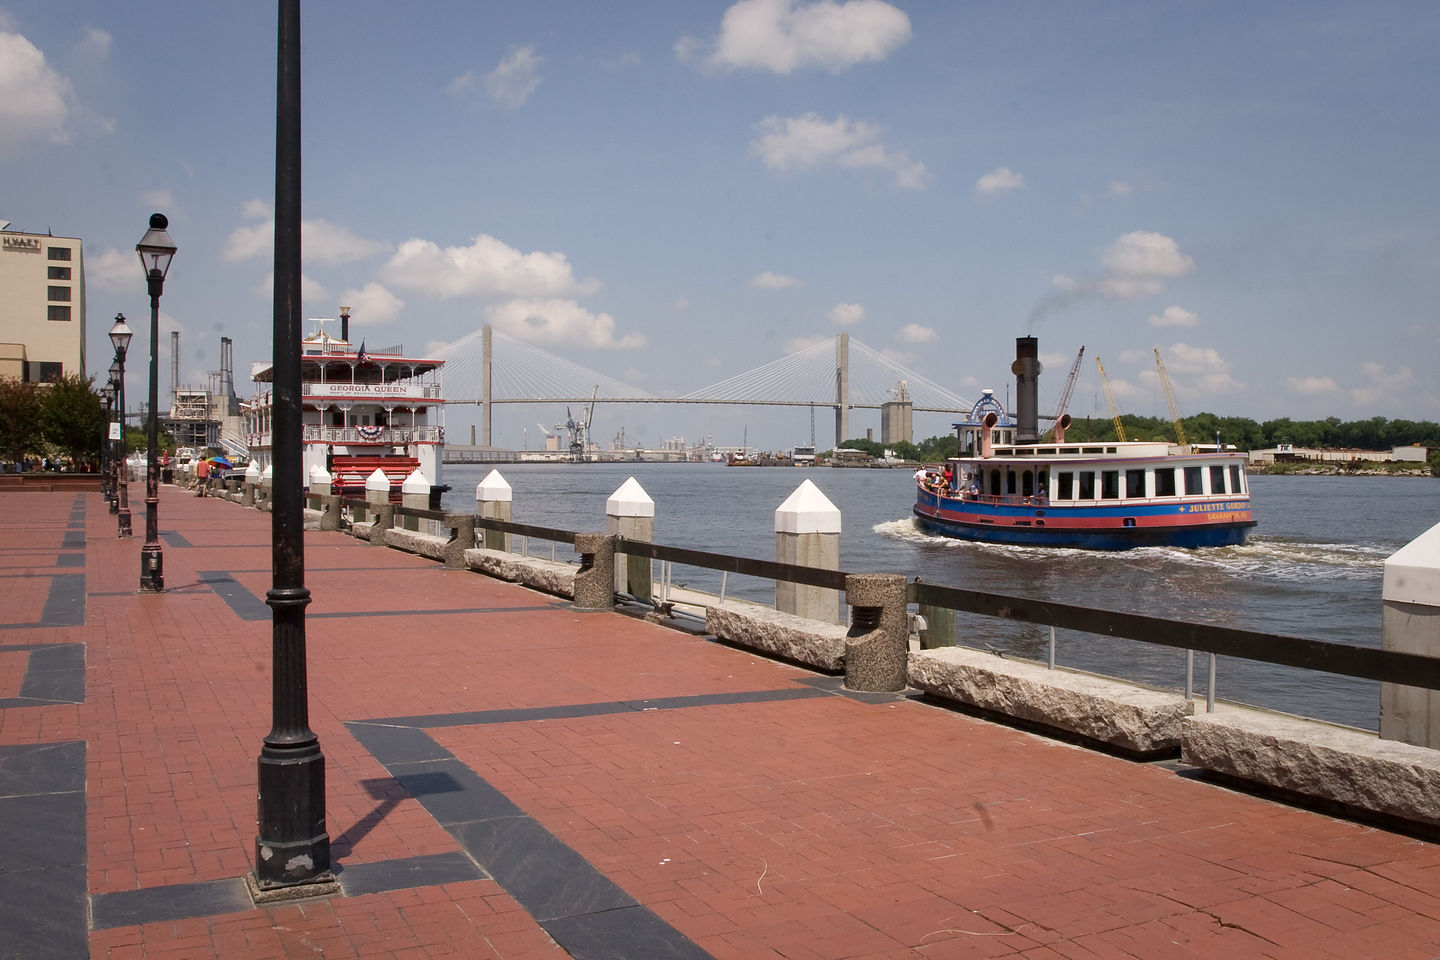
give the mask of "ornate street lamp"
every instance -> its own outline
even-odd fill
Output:
[[[122,438],[120,459],[117,467],[118,489],[118,507],[117,534],[119,538],[129,538],[132,534],[132,521],[128,498],[128,487],[129,481],[127,455],[124,440],[124,425],[126,413],[125,392],[125,359],[133,333],[126,322],[123,314],[117,314],[115,322],[108,334],[115,351],[115,361],[110,371],[117,383]]]
[[[143,593],[164,592],[163,555],[158,536],[158,328],[159,301],[162,294],[165,277],[177,248],[167,232],[168,220],[163,214],[156,213],[151,216],[148,229],[136,248],[146,275],[151,307],[149,404],[147,430],[146,539],[141,555],[141,571],[139,591]]]
[[[109,382],[98,392],[105,406],[105,415],[100,448],[99,465],[101,490],[103,498],[112,509],[114,493],[111,481],[110,465],[113,454],[113,445],[110,436],[115,395],[115,388],[113,382]]]

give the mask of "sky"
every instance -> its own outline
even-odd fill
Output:
[[[1059,397],[1076,351],[1086,347],[1071,416],[1108,416],[1093,359],[1101,358],[1122,411],[1164,417],[1169,410],[1153,357],[1160,348],[1182,415],[1440,419],[1440,123],[1440,6],[1431,2],[948,2],[798,0],[566,2],[312,0],[303,6],[304,313],[318,318],[352,306],[352,338],[426,354],[491,322],[498,330],[657,395],[682,395],[844,332],[967,399],[990,387],[1004,397],[1017,335],[1040,338],[1042,412]],[[203,387],[220,362],[220,336],[233,338],[238,392],[248,396],[250,363],[271,357],[276,23],[275,4],[0,0],[0,221],[85,240],[89,366],[103,371],[112,355],[105,334],[116,311],[148,337],[148,299],[134,248],[154,211],[166,213],[178,249],[161,302],[161,390],[169,390],[169,331],[180,330],[182,382]],[[809,413],[786,408],[601,407],[593,435],[653,444],[673,436],[782,449],[809,439]],[[497,407],[495,444],[538,446],[538,423],[563,419],[563,408]],[[479,412],[456,405],[446,412],[449,437],[463,439]],[[953,416],[916,415],[917,437],[947,432]],[[128,390],[141,397],[147,375],[132,349]],[[852,412],[852,435],[879,428],[875,411]],[[822,450],[834,436],[832,413],[816,425]]]

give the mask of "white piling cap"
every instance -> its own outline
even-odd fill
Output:
[[[311,467],[309,474],[309,484],[327,484],[332,482],[333,476],[322,466],[318,464]]]
[[[261,483],[269,483],[273,481],[273,464],[268,464],[260,475]]]
[[[1384,566],[1382,600],[1416,604],[1431,607],[1440,606],[1440,524],[1436,524],[1386,559]]]
[[[430,494],[430,482],[420,470],[416,468],[404,481],[401,488],[402,494]]]
[[[244,476],[247,481],[255,482],[259,481],[261,474],[260,467],[253,461],[250,462],[245,471]]]
[[[774,527],[776,533],[828,533],[839,534],[841,530],[841,513],[811,480],[807,479],[775,510]]]
[[[638,481],[632,475],[606,501],[606,515],[612,517],[630,517],[653,518],[656,514],[653,500],[644,490]]]
[[[388,491],[390,488],[390,481],[382,469],[376,468],[366,480],[365,487],[366,491]]]
[[[513,498],[511,485],[504,478],[497,469],[492,469],[476,487],[476,502],[511,502]]]

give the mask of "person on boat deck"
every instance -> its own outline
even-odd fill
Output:
[[[1048,493],[1045,483],[1042,481],[1038,486],[1035,493],[1035,503],[1042,505],[1048,504]]]
[[[969,489],[972,496],[978,498],[981,492],[978,475],[972,475]]]

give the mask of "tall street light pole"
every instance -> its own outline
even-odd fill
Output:
[[[113,413],[113,406],[115,390],[112,382],[108,382],[100,391],[100,396],[104,404],[104,422],[99,453],[99,461],[100,479],[102,495],[108,506],[113,504],[112,476],[110,472],[111,459],[113,452],[113,445],[110,438]]]
[[[120,460],[117,466],[118,487],[117,534],[118,538],[129,538],[132,534],[132,519],[129,506],[128,491],[129,482],[127,450],[124,441],[124,426],[126,414],[125,383],[125,359],[133,333],[126,322],[123,314],[117,314],[115,322],[108,334],[115,351],[116,360],[111,370],[117,380],[119,395],[119,407],[122,439]]]
[[[146,275],[151,308],[149,371],[149,402],[147,430],[146,539],[142,548],[139,593],[156,593],[164,591],[163,554],[158,535],[158,339],[159,301],[162,294],[165,277],[177,248],[167,232],[168,220],[163,214],[156,213],[151,216],[148,229],[136,248]]]
[[[258,809],[255,872],[251,882],[257,900],[328,894],[338,888],[331,872],[330,843],[326,830],[324,758],[316,734],[309,729],[304,610],[311,597],[304,583],[301,371],[301,85],[300,0],[279,0],[277,78],[276,175],[274,250],[272,485],[272,586],[265,599],[272,610],[272,728],[265,738],[258,759]]]

